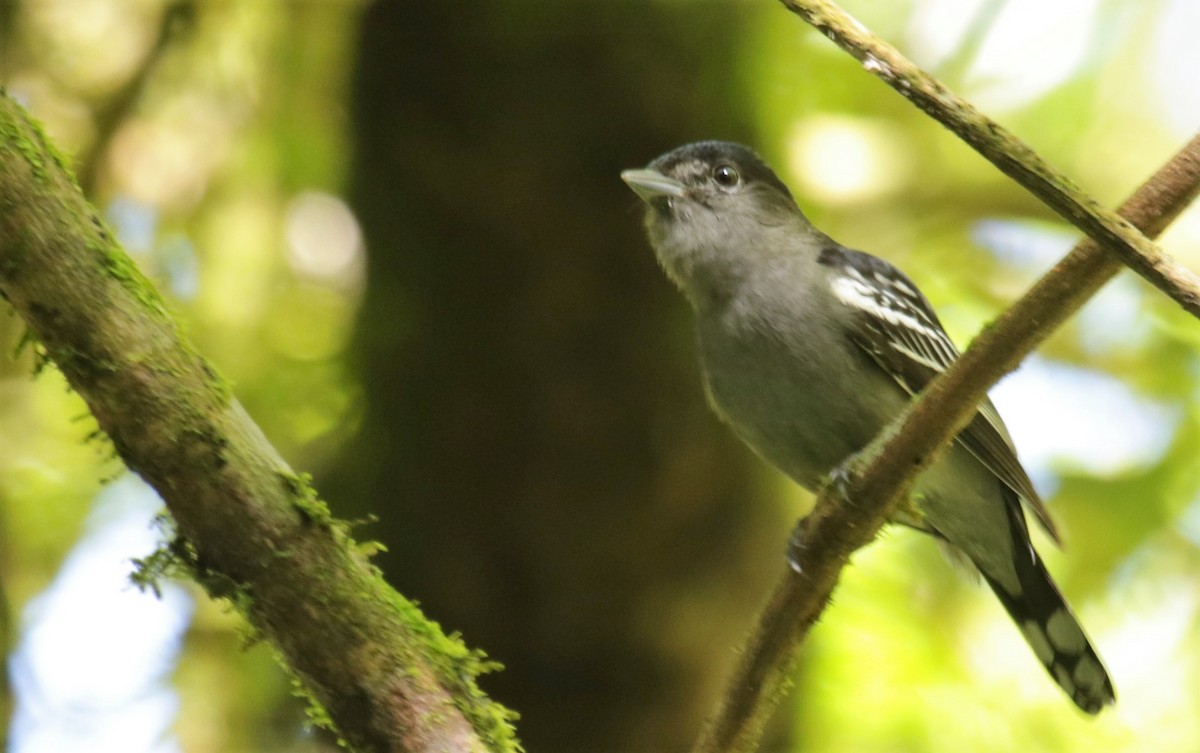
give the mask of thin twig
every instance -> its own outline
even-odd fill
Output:
[[[898,52],[829,0],[781,0],[783,5],[819,30],[908,100],[974,147],[978,152],[1072,224],[1096,240],[1194,316],[1200,318],[1200,276],[1173,260],[1117,214],[1106,209],[1035,153],[1028,145],[987,117]]]
[[[176,0],[163,10],[156,40],[132,75],[96,109],[94,118],[95,130],[94,139],[83,154],[78,155],[76,178],[86,197],[94,197],[100,166],[118,129],[135,109],[144,90],[170,48],[194,29],[196,10],[194,0]]]

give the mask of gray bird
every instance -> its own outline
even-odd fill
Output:
[[[782,181],[751,150],[736,144],[712,141],[686,145],[654,159],[646,169],[624,171],[620,177],[648,204],[645,226],[660,265],[692,306],[705,388],[715,412],[760,456],[809,490],[816,490],[842,462],[865,446],[920,390],[959,355],[931,307],[912,281],[886,261],[842,246],[811,225]],[[1051,518],[1019,461],[1009,434],[991,402],[986,400],[943,456],[916,480],[911,502],[895,520],[930,534],[974,564],[999,599],[1053,679],[1082,710],[1093,715],[1115,700],[1113,687],[1102,662],[1032,546],[1022,504],[1056,543],[1061,540]]]

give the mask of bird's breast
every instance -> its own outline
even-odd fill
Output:
[[[903,399],[894,394],[894,385],[883,385],[890,398],[880,405],[878,395],[853,384],[847,376],[863,372],[862,356],[848,340],[834,339],[827,342],[811,338],[813,332],[827,331],[790,318],[785,311],[772,313],[762,306],[750,306],[751,315],[742,314],[735,308],[698,320],[697,336],[707,391],[714,409],[755,452],[806,488],[814,489],[835,466],[866,445],[893,412],[903,406]]]

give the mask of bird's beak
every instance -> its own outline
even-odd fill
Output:
[[[685,196],[685,188],[683,184],[656,171],[647,169],[622,171],[621,177],[638,196],[648,203],[660,198],[676,198]]]

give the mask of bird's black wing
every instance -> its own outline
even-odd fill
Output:
[[[819,262],[835,271],[830,278],[834,294],[855,313],[849,334],[855,343],[908,393],[914,396],[957,358],[959,352],[947,335],[930,305],[911,280],[889,263],[867,254],[831,245],[820,253]],[[1017,494],[1053,540],[1061,544],[1060,536],[1048,512],[1019,461],[1006,428],[991,401],[985,398],[970,423],[956,439],[1004,483]]]

